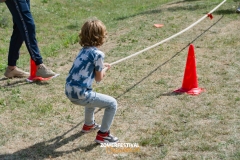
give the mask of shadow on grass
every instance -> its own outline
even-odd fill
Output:
[[[183,3],[188,2],[200,1],[202,0],[181,0],[183,1],[179,1],[170,3],[170,5],[175,4]]]
[[[137,15],[151,14],[161,13],[163,11],[159,10],[150,10],[148,11],[139,13],[127,16],[120,17],[118,18],[113,19],[116,20],[121,20],[128,19],[129,18],[139,16]]]
[[[175,96],[185,94],[183,93],[173,92],[170,92],[166,93],[162,93],[156,96],[156,98],[159,98],[161,96]]]
[[[68,25],[66,28],[70,30],[75,30],[79,29],[79,25],[77,24],[70,24],[72,25]]]
[[[187,10],[194,11],[198,9],[203,9],[207,7],[203,5],[202,6],[197,4],[196,4],[192,6],[187,6],[185,7],[179,6],[168,8],[169,11]],[[113,19],[115,20],[122,20],[134,17],[141,15],[150,14],[155,14],[160,13],[163,11],[160,9],[154,9],[156,10],[151,10],[147,11],[134,14],[127,16],[120,17],[118,18]],[[186,0],[182,1],[171,3],[169,5],[181,3],[187,2],[200,1],[198,0]]]
[[[224,15],[229,14],[236,14],[236,11],[231,9],[226,9],[224,10],[219,10],[215,11],[215,14],[221,15],[224,14]]]
[[[194,11],[199,9],[203,9],[207,7],[203,5],[194,4],[196,5],[186,6],[180,6],[172,7],[167,9],[168,11],[175,12],[181,10],[185,10]]]
[[[186,10],[194,11],[194,10],[198,9],[202,9],[206,8],[206,7],[202,5],[203,6],[197,5],[199,4],[195,4],[192,6],[177,6],[169,8],[167,9],[170,11]],[[236,14],[236,10],[230,9],[220,9],[222,10],[218,10],[213,13],[219,15],[235,14]],[[181,1],[175,2],[168,4],[170,5],[182,3],[189,2],[200,1],[202,0],[185,0]]]
[[[83,121],[82,121],[68,131],[63,134],[62,135],[47,141],[40,142],[26,148],[18,151],[11,154],[4,154],[0,155],[0,159],[3,160],[17,160],[21,159],[38,160],[42,160],[48,158],[56,158],[61,156],[67,154],[74,152],[81,151],[88,152],[98,146],[98,144],[96,143],[92,143],[86,146],[80,146],[71,150],[63,151],[55,151],[59,148],[70,142],[74,141],[76,139],[80,138],[84,133],[79,132],[72,135],[68,137],[65,136],[71,131],[78,127],[79,125],[83,123]]]
[[[204,34],[215,25],[225,16],[221,16],[218,20],[204,31],[199,35],[192,41],[178,52],[175,54],[169,59],[163,63],[161,64],[153,70],[149,72],[149,74],[147,75],[139,81],[132,86],[128,88],[125,92],[115,98],[118,99],[122,97],[122,96],[129,92],[138,85],[150,76],[159,69],[163,66],[169,62],[184,50],[192,43],[194,42]],[[157,96],[157,97],[162,96],[175,96],[180,94],[178,93],[173,92],[169,93],[164,93]]]
[[[178,6],[170,7],[166,10],[170,11],[175,12],[175,11],[184,10],[194,11],[198,9],[204,9],[207,7],[204,5],[195,4],[190,6],[189,5],[187,6]],[[113,19],[116,20],[122,20],[134,17],[141,15],[150,14],[155,14],[160,13],[163,11],[160,9],[156,9],[154,10],[150,10],[143,12],[138,13],[126,16],[115,18]],[[170,5],[182,3],[198,1],[202,1],[200,0],[183,0],[185,1],[181,1],[170,3],[168,4]],[[226,11],[223,10],[216,14],[227,14],[234,13],[234,12],[230,10],[226,10]]]
[[[29,82],[25,79],[15,78],[8,79],[10,78],[2,78],[1,77],[0,82],[3,81],[8,81],[4,84],[0,84],[0,89],[1,87],[5,88],[9,88],[18,86],[25,85],[34,84],[32,83],[39,85],[48,85],[50,84],[46,81],[37,81]]]
[[[193,5],[183,6],[176,6],[168,8],[169,11],[173,11],[174,13],[174,11],[183,10],[187,10],[194,11],[198,9],[202,9],[206,8],[206,6],[197,4],[191,3]],[[234,14],[236,13],[235,10],[229,9],[225,9],[227,10],[218,10],[213,13],[217,14],[221,14],[219,15],[226,14]],[[181,1],[170,3],[170,5],[175,4],[183,3],[188,2],[201,1],[199,0],[183,0],[185,1]]]
[[[21,85],[25,85],[29,83],[29,82],[26,81],[26,79],[14,79],[11,83],[12,78],[10,81],[8,78],[2,78],[1,77],[0,82],[3,81],[8,81],[6,83],[2,85],[1,83],[0,88],[2,87],[6,88],[7,87],[13,87],[19,85],[20,86]]]

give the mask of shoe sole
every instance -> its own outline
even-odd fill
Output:
[[[56,74],[53,76],[45,77],[37,76],[36,74],[36,77],[47,78],[54,78],[59,76],[61,74]]]
[[[28,83],[29,82],[40,81],[46,81],[57,77],[61,74],[57,74],[53,76],[52,77],[44,78],[41,77],[37,79],[30,79],[30,77],[26,79]]]
[[[5,76],[5,77],[10,79],[15,78],[27,78],[29,76]]]
[[[100,129],[100,127],[95,127],[97,128],[93,128],[89,130],[81,130],[82,133],[88,133],[93,131],[96,130]]]
[[[4,74],[5,77],[8,78],[26,78],[30,76],[31,75],[25,76],[8,76]]]
[[[15,69],[10,71],[8,70],[10,69],[6,69],[5,73],[4,74],[5,77],[8,78],[26,78],[30,76],[30,73],[28,72],[24,72],[26,71],[21,70],[18,68]]]
[[[59,76],[61,74],[57,74],[53,76],[51,77],[54,78],[55,78]]]
[[[92,129],[88,131],[84,130],[81,130],[82,133],[89,133],[97,129]]]

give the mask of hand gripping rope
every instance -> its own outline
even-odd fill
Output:
[[[191,25],[183,30],[175,34],[170,37],[155,44],[142,50],[135,53],[126,57],[111,63],[110,65],[114,65],[119,63],[123,61],[133,57],[144,52],[162,44],[174,38],[190,29],[196,25],[200,22],[207,17],[209,17],[211,19],[213,18],[212,13],[216,10],[228,0],[225,0],[223,1],[211,11],[207,14]]]

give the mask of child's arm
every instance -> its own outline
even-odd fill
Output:
[[[112,66],[108,63],[104,63],[104,67],[106,68],[102,69],[102,71],[95,71],[95,80],[96,82],[100,82],[104,77],[106,75],[106,71],[110,69],[111,67]]]

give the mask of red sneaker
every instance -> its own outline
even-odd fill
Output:
[[[94,125],[89,126],[84,124],[82,129],[81,132],[86,133],[90,132],[94,130],[100,129],[101,125],[100,125],[96,123],[92,124]]]
[[[99,130],[97,133],[97,135],[95,141],[97,143],[116,143],[118,140],[118,138],[113,136],[113,135],[110,134],[110,131],[108,131],[104,133]]]

